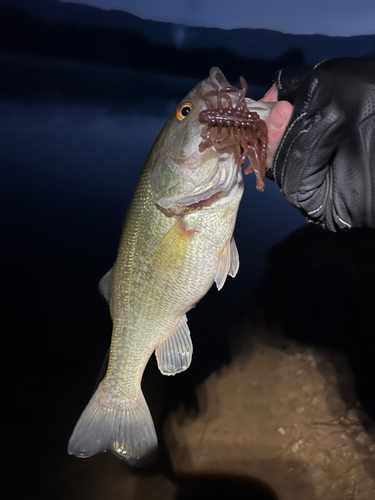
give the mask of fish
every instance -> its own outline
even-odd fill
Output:
[[[109,304],[113,326],[107,372],[80,417],[69,440],[68,453],[84,458],[109,450],[132,465],[139,465],[155,454],[157,447],[157,437],[152,417],[141,388],[143,372],[151,355],[155,352],[158,368],[162,374],[172,376],[185,370],[191,365],[193,349],[186,313],[193,308],[215,283],[219,291],[223,287],[227,276],[235,277],[239,268],[239,255],[233,235],[238,210],[244,188],[242,171],[238,166],[238,159],[236,137],[228,135],[224,140],[213,142],[211,146],[199,147],[207,132],[207,126],[200,119],[200,112],[218,105],[217,91],[224,89],[224,99],[231,92],[231,101],[242,99],[239,91],[230,85],[218,67],[210,69],[208,78],[200,82],[181,102],[164,126],[150,151],[126,214],[116,260],[112,269],[100,280],[99,289]],[[269,105],[246,99],[247,104],[257,110],[263,120],[269,112]]]

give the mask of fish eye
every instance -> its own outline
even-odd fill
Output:
[[[188,115],[191,111],[193,106],[192,105],[190,102],[183,102],[185,103],[181,103],[176,109],[175,113],[175,117],[180,121],[184,120]]]

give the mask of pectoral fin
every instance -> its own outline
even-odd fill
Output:
[[[239,255],[237,247],[233,235],[230,241],[230,256],[231,254],[230,263],[230,267],[228,273],[230,276],[234,278],[237,274],[239,267]]]
[[[111,284],[112,280],[112,276],[113,268],[111,268],[101,279],[99,282],[99,291],[101,294],[106,300],[109,304],[110,298]]]
[[[163,343],[159,345],[155,351],[156,356],[159,369],[163,375],[174,375],[187,369],[190,365],[192,357],[193,349],[189,328],[188,329],[186,314],[181,319],[176,329]]]
[[[152,266],[162,272],[172,272],[184,265],[191,243],[195,235],[196,231],[187,229],[183,218],[176,220],[176,222],[164,236],[155,251],[152,262]]]
[[[216,283],[218,290],[221,290],[226,280],[228,273],[231,277],[235,277],[238,271],[239,267],[239,256],[235,241],[232,236],[228,241],[224,248],[217,268],[215,274],[214,279]]]

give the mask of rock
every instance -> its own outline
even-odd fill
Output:
[[[175,474],[231,475],[261,481],[272,489],[279,500],[375,500],[375,450],[370,437],[361,423],[360,414],[355,407],[348,407],[348,400],[354,401],[353,393],[344,400],[339,390],[340,382],[331,361],[334,354],[303,347],[294,342],[260,333],[233,351],[234,355],[230,364],[207,378],[197,389],[200,412],[197,417],[189,415],[181,406],[169,416],[164,427],[164,436]],[[250,331],[245,336],[249,339]]]

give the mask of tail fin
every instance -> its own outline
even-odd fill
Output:
[[[126,460],[131,465],[139,465],[144,461],[152,457],[157,447],[157,438],[152,418],[141,389],[139,389],[137,402],[130,407],[126,407],[126,401],[119,403],[117,399],[111,401],[110,397],[103,394],[100,384],[79,419],[69,440],[68,453],[78,457],[85,458],[107,450],[111,451],[120,458]]]

